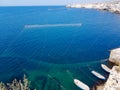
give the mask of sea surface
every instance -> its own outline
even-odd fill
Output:
[[[91,74],[91,70],[95,70],[100,73],[106,77],[109,75],[99,66],[103,63],[109,66],[108,62],[106,60],[109,58],[110,50],[116,48],[120,47],[120,15],[111,13],[110,12],[102,11],[91,9],[83,9],[67,8],[63,6],[47,6],[33,7],[30,6],[26,7],[0,7],[0,81],[5,82],[11,82],[14,78],[21,79],[25,73],[31,82],[31,87],[32,89],[36,88],[38,90],[80,90],[73,82],[74,78],[78,79],[87,84],[91,89],[94,84],[98,84],[102,81]]]

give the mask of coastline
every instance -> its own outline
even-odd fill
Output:
[[[43,14],[41,9],[39,12],[35,12],[37,9],[35,8],[34,7],[35,11],[32,9],[35,13],[35,14],[31,13],[31,9],[32,8],[28,9],[22,12],[30,11],[30,12],[26,13],[25,12],[25,16],[22,16],[23,12],[18,13],[18,16],[13,12],[13,17],[15,15],[15,17],[6,18],[2,17],[1,18],[1,22],[4,21],[3,24],[7,22],[10,26],[10,28],[12,32],[7,32],[11,36],[11,33],[13,33],[13,31],[17,31],[16,28],[20,30],[21,31],[23,31],[21,36],[17,38],[13,37],[16,41],[9,47],[7,51],[4,52],[1,56],[1,63],[3,67],[0,70],[4,72],[1,74],[1,78],[8,80],[10,78],[11,79],[15,77],[19,77],[18,74],[20,75],[24,73],[29,76],[29,80],[33,82],[33,85],[35,82],[36,87],[39,86],[41,87],[49,85],[53,88],[49,88],[49,90],[53,90],[54,88],[58,89],[56,83],[59,82],[69,90],[78,90],[78,87],[75,86],[72,79],[75,78],[81,79],[81,81],[86,82],[91,88],[96,81],[97,81],[96,77],[94,78],[90,72],[92,68],[99,71],[100,67],[99,67],[101,63],[108,63],[105,61],[98,59],[97,61],[96,58],[97,57],[101,57],[98,55],[100,50],[102,52],[101,56],[104,57],[108,56],[109,48],[110,49],[119,45],[119,42],[116,40],[119,40],[119,27],[117,33],[117,27],[114,30],[115,24],[119,24],[119,22],[113,18],[115,15],[115,19],[117,19],[118,15],[116,15],[109,13],[100,12],[97,10],[93,10],[93,9],[89,12],[89,9],[85,9],[85,12],[88,12],[88,14],[84,14],[84,9],[82,12],[78,12],[82,10],[80,9],[71,9],[69,10],[64,8],[65,10],[61,9],[59,10],[57,9],[53,11],[48,11],[48,9],[45,9],[47,13]],[[59,22],[66,23],[71,22],[83,22],[84,24],[82,28],[71,28],[64,29],[64,27],[58,29],[56,28],[52,30],[51,28],[39,29],[23,29],[24,25],[22,25],[26,22],[20,22],[23,21],[27,21],[26,24],[45,24],[46,19],[48,19],[50,18],[50,22],[47,23],[56,23],[59,19]],[[59,60],[59,56],[74,56],[75,53],[75,57],[77,60],[77,57],[83,56],[83,61],[79,59],[80,62],[73,62],[76,61],[71,59],[65,60],[67,59],[61,59],[61,62],[57,61]],[[49,49],[47,47],[51,46],[50,40],[51,41],[55,42],[55,46],[54,44],[51,44],[55,47]],[[6,28],[1,31],[5,33],[5,38],[6,38],[6,29],[7,28],[6,23],[5,26]],[[48,56],[47,60],[42,60],[39,58],[46,56]],[[95,57],[93,60],[86,60],[86,57]],[[77,46],[77,51],[78,53],[80,49],[80,53],[78,54],[73,51]],[[43,17],[44,15],[45,17],[45,21],[41,21]],[[10,72],[9,78],[8,76],[5,72]],[[105,16],[102,20],[98,17],[103,17],[103,15]],[[57,82],[52,79],[54,76],[57,81]],[[16,23],[11,25],[11,21]],[[55,17],[54,18],[56,21],[55,21],[50,17]],[[98,13],[100,13],[100,15],[94,16]],[[23,9],[19,9],[19,10],[23,10],[26,8],[21,8]],[[57,12],[60,16],[55,13],[53,12]],[[104,50],[106,50],[104,55],[103,49]],[[43,85],[44,81],[46,81],[47,82]],[[92,21],[97,20],[96,23]],[[56,52],[59,52],[60,50],[60,55]],[[20,23],[16,22],[17,19]],[[9,43],[9,39],[5,41],[7,42],[8,41]],[[56,40],[58,40],[58,43],[56,43]],[[59,42],[61,42],[61,45],[59,45]],[[100,26],[97,27],[98,23]],[[84,52],[87,51],[86,55]],[[108,17],[109,19],[104,19]],[[14,27],[12,29],[12,26],[16,26]],[[112,31],[116,31],[116,32],[110,32]],[[5,47],[5,51],[6,49],[5,45],[3,48]],[[92,14],[91,16],[91,12],[92,10]],[[5,11],[5,15],[7,15]],[[28,16],[32,16],[32,18],[30,17]],[[10,25],[9,23],[8,21],[10,21]],[[6,65],[4,68],[4,64]],[[61,53],[64,52],[65,50],[65,53]],[[102,73],[101,69],[100,72]],[[99,18],[99,20],[96,19]],[[48,15],[49,17],[46,16]],[[66,16],[61,16],[64,15]],[[25,18],[20,18],[23,17]],[[36,21],[37,23],[34,22]],[[106,21],[105,23],[103,22]],[[111,21],[110,23],[108,22]],[[109,26],[104,26],[107,25]],[[93,27],[96,26],[95,28]],[[52,40],[51,38],[52,35]],[[117,37],[112,37],[115,36]],[[62,48],[60,47],[63,46]],[[82,50],[81,48],[82,45]],[[89,49],[86,48],[88,47]],[[53,60],[50,59],[52,58]],[[49,87],[44,87],[47,88]]]
[[[111,70],[110,68],[109,78],[108,76],[107,81],[104,82],[99,85],[97,85],[95,86],[95,90],[120,90],[120,85],[119,87],[120,83],[120,77],[119,79],[120,75],[120,48],[115,49],[111,50],[110,56],[108,62],[112,63],[113,65],[111,66],[113,66]]]
[[[113,68],[112,68],[108,78],[106,82],[104,82],[99,85],[94,86],[95,90],[120,90],[120,85],[119,87],[120,83],[120,77],[119,79],[120,75],[120,66],[113,66]],[[94,89],[93,88],[93,90],[94,90]]]
[[[65,6],[68,8],[81,8],[94,9],[103,10],[108,11],[113,13],[120,14],[120,1],[111,1],[111,2],[97,3],[81,4],[73,4]]]

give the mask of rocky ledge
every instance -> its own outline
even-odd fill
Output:
[[[76,4],[68,5],[65,7],[74,8],[83,8],[96,9],[109,11],[115,13],[120,14],[120,0],[118,1],[106,2],[102,3],[98,3],[84,4]]]
[[[106,82],[104,83],[106,84],[102,84],[98,86],[97,85],[95,90],[120,90],[120,66],[113,66],[113,68],[112,68],[108,78]]]
[[[115,66],[113,66],[113,67],[110,71],[109,77],[108,78],[104,85],[103,84],[99,86],[96,86],[96,90],[120,90],[120,48],[118,48],[111,50],[111,51],[109,59],[109,62],[113,63]]]
[[[116,49],[111,50],[110,57],[109,56],[109,61],[112,62],[112,63],[120,66],[120,48],[116,48]]]
[[[111,71],[108,79],[104,86],[103,90],[120,90],[120,66],[114,66]]]

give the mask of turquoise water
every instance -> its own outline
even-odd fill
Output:
[[[95,70],[101,73],[107,77],[107,73],[102,70],[100,66],[101,62],[102,63],[108,64],[105,59],[109,58],[109,50],[119,47],[120,43],[120,34],[119,36],[120,30],[120,15],[115,14],[108,12],[89,9],[76,9],[66,8],[62,6],[55,6],[57,7],[49,6],[45,6],[41,7],[0,7],[0,74],[0,81],[9,82],[16,77],[17,78],[21,78],[25,73],[31,82],[31,88],[35,87],[38,90],[78,90],[80,89],[73,84],[73,79],[76,78],[82,81],[92,87],[95,83],[99,84],[99,80],[91,74],[90,70]],[[37,25],[34,27],[25,27],[28,25]],[[81,23],[81,26],[77,25]]]

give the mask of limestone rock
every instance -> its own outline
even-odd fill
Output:
[[[90,8],[91,9],[92,8],[93,9],[106,10],[111,12],[120,14],[120,0],[116,1],[114,1],[101,3],[97,3],[83,4],[76,4],[68,5],[65,7],[76,8]]]
[[[110,57],[109,56],[109,61],[115,64],[120,65],[120,48],[115,49],[111,50]]]
[[[111,71],[108,79],[104,86],[103,90],[120,90],[120,66],[113,66],[112,70]]]

